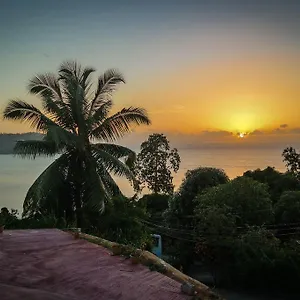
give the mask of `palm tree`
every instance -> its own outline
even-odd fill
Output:
[[[126,162],[133,159],[136,155],[133,151],[125,147],[113,143],[131,131],[132,125],[151,124],[145,109],[133,107],[125,108],[114,114],[108,115],[113,105],[112,95],[118,84],[125,83],[123,76],[117,71],[112,69],[108,70],[98,78],[96,90],[92,92],[92,86],[91,76],[95,69],[89,67],[83,68],[75,62],[65,62],[59,67],[58,76],[49,73],[35,76],[30,82],[28,87],[31,94],[40,95],[43,111],[30,104],[20,100],[10,100],[3,113],[4,119],[16,120],[29,123],[36,131],[44,134],[43,140],[36,140],[18,141],[14,149],[16,155],[34,158],[38,156],[55,156],[60,155],[35,181],[28,191],[23,206],[25,216],[37,213],[53,213],[68,220],[76,219],[78,228],[82,226],[83,212],[91,209],[101,211],[106,203],[113,195],[122,194],[111,174],[124,176],[132,182],[134,178],[130,168]],[[91,143],[97,141],[101,143]]]

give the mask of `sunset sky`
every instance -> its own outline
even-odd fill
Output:
[[[272,146],[300,145],[300,0],[271,1],[251,1],[157,0],[148,1],[54,0],[50,1],[20,0],[1,0],[0,16],[0,110],[12,98],[20,98],[39,106],[38,99],[28,95],[26,88],[29,79],[37,73],[56,71],[61,62],[67,59],[75,59],[84,65],[92,65],[100,72],[108,68],[118,68],[128,81],[115,95],[116,108],[132,105],[146,107],[152,120],[152,126],[139,129],[124,142],[138,143],[151,132],[164,132],[178,147],[206,147],[227,145]],[[0,121],[0,132],[23,132],[31,130],[23,124]],[[238,137],[239,132],[246,135],[242,138]]]

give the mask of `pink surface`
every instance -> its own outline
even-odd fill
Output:
[[[0,234],[0,300],[15,299],[21,300],[30,299],[64,300],[71,299],[108,300],[112,299],[132,300],[151,299],[155,300],[168,299],[180,300],[191,298],[180,293],[180,284],[159,273],[150,271],[147,267],[140,265],[132,265],[129,260],[116,256],[111,256],[109,251],[102,247],[83,240],[75,240],[70,234],[54,229],[44,230],[7,230]]]

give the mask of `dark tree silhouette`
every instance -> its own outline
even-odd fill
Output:
[[[113,196],[121,193],[111,174],[123,176],[132,181],[134,177],[132,172],[125,162],[127,158],[136,156],[133,151],[125,147],[112,143],[131,131],[131,125],[150,124],[150,121],[144,109],[133,107],[125,108],[114,114],[108,115],[113,105],[112,94],[118,85],[125,82],[123,76],[117,71],[112,69],[99,76],[97,81],[96,90],[92,91],[91,75],[96,69],[89,67],[84,68],[75,62],[65,62],[60,67],[57,75],[47,73],[35,76],[29,83],[29,90],[31,94],[38,95],[41,100],[43,111],[30,104],[20,100],[11,100],[5,109],[3,115],[5,119],[16,120],[29,123],[33,129],[45,135],[42,140],[18,141],[14,150],[17,155],[34,158],[39,155],[50,156],[60,155],[36,180],[30,188],[26,196],[23,207],[25,216],[30,214],[41,213],[53,214],[71,219],[75,213],[78,227],[82,227],[82,217],[85,210],[102,210],[106,201]],[[99,143],[92,143],[92,141],[102,141]]]
[[[283,153],[284,161],[289,172],[296,176],[299,180],[300,178],[300,153],[297,152],[294,148],[290,147],[284,149]]]
[[[137,178],[142,188],[147,187],[148,189],[156,194],[160,193],[171,194],[173,191],[174,187],[172,183],[173,178],[171,171],[177,172],[179,169],[180,161],[180,157],[176,148],[170,150],[170,145],[168,139],[162,134],[156,134],[149,135],[149,139],[141,144],[141,152],[137,155],[137,159],[135,167],[135,171],[137,175]]]

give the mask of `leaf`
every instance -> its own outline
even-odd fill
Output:
[[[91,103],[89,115],[92,116],[93,113],[102,105],[103,101],[108,101],[107,97],[111,95],[116,89],[117,85],[121,83],[125,83],[125,80],[122,74],[117,71],[118,70],[113,69],[109,69],[103,74],[98,78],[98,83],[97,90],[96,90],[94,98]]]
[[[93,147],[96,149],[102,150],[106,152],[119,159],[120,158],[129,157],[127,156],[135,157],[135,152],[128,148],[120,145],[107,143],[96,143],[98,144],[93,144]]]
[[[95,210],[95,209],[101,212],[104,210],[104,206],[105,202],[109,199],[109,194],[102,180],[98,175],[97,170],[97,163],[94,158],[90,158],[84,162],[86,166],[84,173],[84,180],[83,184],[85,200],[85,205]]]
[[[97,138],[107,141],[112,141],[124,136],[127,133],[131,132],[131,125],[142,125],[140,124],[150,125],[151,122],[147,115],[146,111],[144,109],[140,108],[128,107],[130,108],[124,108],[119,112],[105,119],[101,125],[96,128],[92,131],[92,135]]]
[[[51,142],[47,141],[32,140],[29,140],[25,141],[18,141],[15,146],[14,149],[14,153],[22,157],[36,158],[36,156],[54,156],[58,151],[55,144]]]
[[[45,73],[47,74],[39,74],[34,77],[34,78],[30,80],[30,82],[28,86],[30,93],[54,98],[54,99],[62,101],[62,96],[59,84],[59,82],[55,75],[50,73]]]
[[[121,176],[126,176],[129,180],[133,180],[134,178],[133,174],[127,165],[112,155],[103,150],[97,149],[97,147],[91,146],[92,150],[93,156],[96,160],[97,164],[101,164],[105,167],[108,172],[112,172],[116,175]]]
[[[117,184],[109,173],[105,168],[103,165],[99,164],[97,166],[97,172],[105,188],[109,194],[110,198],[111,197],[119,195],[123,195]]]
[[[68,154],[63,154],[57,159],[49,166],[42,173],[35,181],[28,191],[25,198],[23,206],[23,216],[28,216],[28,215],[38,211],[42,201],[44,200],[45,196],[49,195],[49,193],[52,193],[52,198],[48,198],[48,200],[53,200],[54,196],[55,190],[57,191],[64,181],[64,175],[63,171],[68,165],[70,158]]]
[[[4,110],[3,115],[4,119],[17,120],[21,121],[22,122],[28,122],[31,126],[32,127],[39,131],[46,131],[48,127],[48,126],[53,125],[58,126],[55,122],[47,117],[38,109],[36,107],[25,102],[20,100],[11,100]]]

